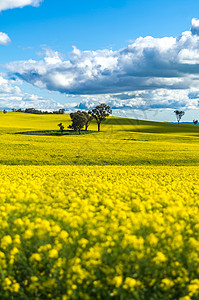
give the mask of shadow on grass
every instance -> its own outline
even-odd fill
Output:
[[[62,134],[59,130],[47,130],[43,131],[34,131],[18,132],[12,134],[30,135],[34,135],[49,136],[56,136],[73,135],[79,135],[79,133],[78,131],[70,130],[64,130]],[[86,130],[88,131],[82,130],[81,131],[81,135],[90,134],[95,132],[97,131]]]

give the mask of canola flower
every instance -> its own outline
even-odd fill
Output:
[[[112,165],[184,165],[188,166],[193,165],[199,165],[198,144],[199,140],[198,127],[194,125],[178,124],[144,121],[133,119],[113,117],[108,117],[106,121],[102,122],[101,133],[97,132],[97,125],[94,119],[90,124],[88,134],[55,136],[47,135],[31,135],[32,130],[37,132],[42,131],[47,133],[50,131],[58,129],[57,124],[63,123],[66,129],[71,122],[70,115],[39,115],[9,112],[6,114],[0,113],[0,142],[1,146],[0,157],[0,164],[7,165]],[[26,133],[30,134],[14,134],[15,133]]]
[[[0,271],[0,299],[119,299],[158,300],[177,299],[184,300],[199,299],[199,223],[198,219],[199,209],[198,167],[122,167],[106,166],[102,167],[74,166],[25,166],[0,166]]]

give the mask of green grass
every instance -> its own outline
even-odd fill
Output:
[[[71,122],[69,115],[36,115],[20,113],[9,113],[5,114],[0,114],[0,164],[17,165],[63,165],[67,164],[72,165],[199,165],[199,127],[194,125],[144,121],[132,119],[113,117],[109,117],[106,121],[102,123],[101,132],[97,132],[97,125],[94,120],[89,127],[89,134],[56,136],[55,134],[46,135],[47,132],[57,132],[57,124],[62,122],[66,129]],[[31,132],[45,132],[45,135],[7,134],[10,133],[22,133]]]

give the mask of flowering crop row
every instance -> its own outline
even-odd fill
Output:
[[[199,209],[198,167],[120,167],[106,166],[102,167],[74,166],[12,166],[0,166],[0,299],[134,299],[161,300],[174,299],[187,300],[199,298]]]

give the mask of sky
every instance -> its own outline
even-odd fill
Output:
[[[67,113],[79,109],[87,110],[101,103],[106,103],[112,107],[114,115],[119,116],[161,121],[175,121],[174,109],[183,110],[185,114],[182,120],[191,122],[199,117],[199,0],[164,0],[160,1],[154,0],[94,0],[77,1],[59,0],[0,0],[0,109],[23,108],[32,107],[43,110],[56,110],[60,108],[65,108]]]

